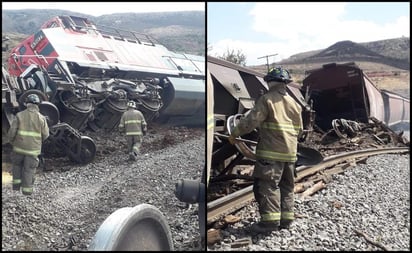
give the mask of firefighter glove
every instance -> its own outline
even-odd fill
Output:
[[[236,137],[232,135],[230,135],[228,139],[228,140],[230,143],[230,144],[234,145],[235,143]]]

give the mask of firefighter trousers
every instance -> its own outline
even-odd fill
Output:
[[[140,135],[127,135],[127,141],[128,153],[130,154],[134,153],[137,155],[139,152],[141,146],[142,140],[142,136]]]
[[[294,168],[295,164],[291,162],[285,162],[262,160],[255,161],[256,162],[253,174],[255,180],[253,188],[255,198],[258,203],[262,222],[272,222],[276,224],[281,224],[288,225],[293,221],[294,217]]]
[[[36,170],[39,164],[39,160],[38,157],[31,156],[27,155],[19,154],[15,152],[11,152],[12,170],[13,180],[12,182],[14,190],[22,190],[22,193],[28,195],[32,194],[35,177]]]

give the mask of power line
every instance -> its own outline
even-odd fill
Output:
[[[269,61],[268,60],[270,56],[274,56],[279,55],[277,53],[275,54],[267,55],[260,57],[259,57],[256,59],[266,58],[267,64],[267,72],[269,72]]]

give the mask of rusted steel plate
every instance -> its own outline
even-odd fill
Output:
[[[403,97],[397,94],[385,90],[381,92],[385,106],[385,107],[390,109],[385,111],[385,115],[384,122],[391,128],[395,129],[395,130],[399,129],[410,128],[410,100]]]
[[[208,61],[208,69],[210,72],[229,93],[233,95],[234,98],[238,99],[242,97],[250,97],[250,95],[245,85],[245,84],[237,70],[228,68],[224,66],[215,64]]]

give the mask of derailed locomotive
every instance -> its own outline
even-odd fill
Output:
[[[88,128],[95,131],[101,129],[111,130],[118,126],[121,115],[127,108],[127,100],[134,100],[148,121],[185,125],[191,124],[204,125],[205,101],[205,62],[202,56],[172,52],[147,35],[104,26],[97,26],[90,19],[73,16],[57,16],[43,24],[40,30],[26,39],[13,49],[8,60],[8,70],[3,69],[2,88],[2,128],[3,136],[9,127],[15,113],[24,108],[24,99],[30,94],[35,93],[42,99],[41,112],[47,116],[51,134],[50,139],[67,152],[72,160],[81,163],[88,163],[93,159],[96,149],[93,140],[85,136],[81,136],[80,132]]]

